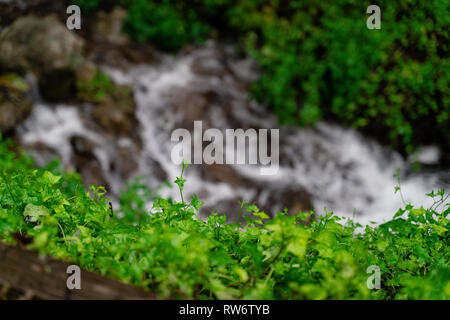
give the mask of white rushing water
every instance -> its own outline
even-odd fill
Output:
[[[395,152],[387,150],[376,142],[361,135],[353,130],[322,122],[314,128],[280,128],[280,170],[275,176],[261,176],[257,166],[234,166],[237,172],[248,179],[273,188],[304,188],[311,194],[317,213],[323,213],[325,207],[341,216],[355,217],[361,223],[372,221],[380,222],[390,219],[403,204],[399,194],[393,193],[397,182],[393,176],[399,168],[405,173],[402,177],[402,191],[406,200],[416,205],[431,206],[431,200],[424,194],[441,187],[450,187],[444,173],[410,173],[410,163]],[[170,157],[173,144],[170,140],[171,133],[185,117],[176,104],[180,104],[179,92],[215,92],[231,105],[232,116],[224,114],[223,104],[213,102],[205,116],[214,128],[235,128],[235,120],[246,126],[264,128],[279,128],[276,118],[262,107],[249,101],[244,90],[226,73],[199,74],[194,72],[192,66],[200,60],[214,70],[216,62],[213,47],[206,47],[178,57],[167,56],[157,65],[136,67],[126,72],[107,68],[104,69],[116,83],[133,86],[137,107],[137,118],[140,122],[143,145],[136,174],[148,175],[156,162],[171,182],[180,172],[180,166],[173,164]],[[58,151],[63,163],[70,162],[71,153],[68,139],[74,135],[81,135],[91,140],[101,140],[98,134],[85,127],[76,106],[63,106],[51,107],[42,103],[35,105],[33,114],[20,129],[22,143],[43,143]],[[255,196],[256,190],[245,186],[237,187],[221,182],[207,181],[200,176],[198,170],[187,170],[186,194],[195,193],[211,207],[226,199],[249,199]],[[255,79],[257,75],[248,60],[232,60],[228,65],[237,77]],[[427,163],[433,163],[438,156],[437,149],[430,147],[417,157]],[[111,152],[100,152],[106,177],[113,177],[107,164]],[[174,188],[161,190],[162,195],[178,198],[178,192]],[[148,176],[148,184],[154,187],[164,182],[153,176]]]

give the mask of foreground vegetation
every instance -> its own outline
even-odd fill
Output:
[[[450,150],[450,115],[449,82],[450,78],[449,41],[449,2],[444,0],[423,1],[415,0],[396,2],[384,0],[376,1],[381,9],[381,30],[368,30],[366,26],[366,8],[373,3],[369,1],[329,0],[323,1],[301,0],[289,1],[253,0],[71,0],[83,8],[84,12],[92,12],[119,4],[129,10],[124,22],[124,31],[137,41],[150,42],[164,50],[177,51],[189,43],[202,43],[214,33],[225,39],[230,37],[236,44],[236,39],[263,69],[263,75],[253,88],[253,96],[273,109],[283,123],[305,125],[312,124],[323,118],[335,120],[370,133],[399,150],[409,152],[421,144],[438,143],[445,153]]]
[[[442,191],[428,194],[436,200],[430,209],[414,208],[409,205],[397,212],[391,221],[376,227],[367,226],[363,228],[350,220],[344,220],[328,212],[314,220],[309,227],[301,224],[311,213],[300,213],[294,217],[280,211],[272,220],[255,206],[242,203],[242,208],[253,217],[241,216],[247,225],[227,224],[224,216],[211,215],[204,221],[197,218],[195,213],[202,204],[195,195],[188,201],[156,198],[151,212],[146,212],[145,203],[154,196],[146,187],[135,183],[121,196],[121,210],[111,210],[103,188],[92,186],[90,192],[86,192],[77,174],[60,171],[56,162],[43,169],[36,169],[31,159],[25,155],[18,157],[9,150],[9,143],[0,142],[0,242],[30,242],[29,247],[110,277],[134,284],[155,292],[163,298],[229,299],[450,299],[449,204],[449,195]],[[368,290],[366,283],[369,275],[365,272],[371,264],[381,268],[381,290]],[[175,181],[183,198],[183,173]]]

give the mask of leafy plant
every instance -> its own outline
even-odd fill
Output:
[[[137,42],[145,42],[149,41],[158,45],[161,49],[169,51],[179,50],[188,43],[193,42],[201,42],[206,39],[210,30],[209,26],[199,21],[196,12],[188,9],[187,5],[182,2],[176,2],[168,0],[157,2],[142,0],[132,1],[128,9],[128,15],[125,19],[124,24],[124,30],[130,34]]]
[[[23,78],[18,75],[14,73],[8,73],[6,74],[0,75],[0,87],[4,87],[17,90],[22,92],[26,92],[30,90],[29,85],[25,82]]]
[[[157,292],[160,298],[227,299],[450,299],[449,230],[450,196],[442,190],[428,194],[436,201],[429,209],[407,205],[396,213],[391,221],[376,227],[362,226],[349,219],[345,220],[326,211],[308,226],[300,223],[313,213],[309,212],[290,216],[280,211],[272,220],[254,205],[242,202],[242,206],[252,218],[246,217],[246,226],[226,223],[226,217],[212,214],[205,220],[198,219],[196,213],[202,204],[194,194],[187,203],[183,194],[185,181],[183,174],[187,164],[183,165],[182,174],[175,181],[180,190],[181,201],[154,197],[137,182],[131,183],[131,189],[122,194],[121,208],[115,209],[113,217],[104,188],[93,186],[86,192],[77,174],[62,172],[55,162],[43,169],[36,169],[31,159],[25,155],[17,156],[9,150],[10,142],[0,142],[0,241],[14,243],[14,234],[19,233],[33,239],[30,247],[55,257],[78,264],[83,268]],[[381,290],[369,290],[366,285],[367,267],[376,264],[381,270]],[[153,208],[146,213],[144,202],[153,198]],[[139,202],[137,206],[130,205],[134,199]],[[134,209],[137,219],[132,223]]]
[[[232,10],[232,24],[243,28],[248,31],[246,38],[251,55],[259,62],[265,71],[261,79],[254,87],[254,96],[272,107],[282,121],[289,124],[312,124],[321,118],[336,119],[343,123],[373,134],[401,150],[411,151],[414,145],[422,143],[438,143],[447,151],[450,146],[448,85],[450,78],[448,52],[448,17],[449,5],[446,1],[394,3],[385,1],[378,1],[382,14],[382,30],[367,30],[365,23],[365,9],[372,3],[368,1],[300,1],[278,2],[261,1],[250,4],[242,0]],[[432,125],[437,131],[427,132],[422,128]]]

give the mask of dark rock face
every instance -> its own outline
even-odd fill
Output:
[[[8,2],[0,2],[0,27],[4,27],[12,23],[18,18],[29,14],[33,14],[39,16],[46,16],[50,13],[58,13],[61,19],[66,19],[66,12],[67,4],[65,1],[43,0],[13,0]]]
[[[76,80],[78,82],[88,82],[93,80],[96,75],[98,71],[98,67],[93,63],[89,61],[84,61],[83,63],[79,65],[75,72]]]
[[[108,13],[102,11],[98,12],[92,24],[92,38],[95,40],[103,41],[118,45],[125,45],[129,44],[130,40],[128,35],[122,32],[123,19],[127,16],[127,12],[122,8],[116,7],[109,13]]]
[[[79,136],[75,136],[70,139],[73,152],[73,160],[76,171],[80,173],[83,178],[83,182],[87,188],[91,185],[103,186],[107,189],[110,189],[107,180],[103,174],[103,171],[100,162],[96,156],[94,150],[96,146],[94,142],[90,141],[84,137]]]
[[[238,186],[245,187],[254,186],[251,180],[244,177],[237,172],[231,165],[221,164],[214,164],[208,165],[204,164],[201,168],[201,177],[207,181],[216,182],[223,182],[228,184],[233,187],[240,187]]]
[[[138,166],[137,159],[140,150],[134,145],[130,144],[125,146],[119,146],[118,151],[118,171],[123,180],[129,180],[136,171]]]
[[[19,147],[23,150],[32,155],[37,165],[44,164],[46,164],[50,162],[56,158],[58,158],[58,152],[54,148],[50,147],[45,144],[38,142],[37,143],[31,144],[23,144]],[[16,151],[20,153],[20,150]],[[19,143],[19,141],[16,142]]]
[[[43,99],[50,102],[67,101],[73,98],[76,94],[76,85],[74,73],[73,71],[65,69],[60,69],[42,74],[39,80],[39,90]]]
[[[263,191],[268,194],[262,209],[268,212],[281,212],[286,209],[289,215],[294,215],[300,212],[305,213],[310,211],[314,208],[311,200],[311,196],[308,191],[301,187],[292,187],[289,189],[282,189],[284,188],[277,189],[276,186],[267,186],[269,187]],[[303,221],[303,223],[308,224],[311,222],[311,218],[306,221]]]
[[[301,186],[295,186],[287,187],[283,185],[272,185],[268,183],[254,181],[242,175],[230,165],[220,165],[215,164],[211,165],[203,165],[201,171],[201,176],[205,181],[226,183],[233,188],[242,188],[254,190],[254,196],[245,200],[251,203],[257,204],[261,210],[273,216],[277,212],[281,212],[285,210],[291,215],[308,212],[313,209],[311,195]],[[231,216],[231,220],[235,221],[237,212],[241,211],[239,203],[240,198],[232,198],[234,199],[221,200],[212,207],[206,207],[201,209],[201,213],[206,216],[213,210],[217,210],[218,214],[224,214]],[[311,223],[309,219],[303,223]]]
[[[95,108],[92,114],[93,119],[108,135],[115,136],[133,136],[138,139],[136,128],[138,127],[138,123],[135,117],[135,110],[136,106],[134,100],[133,93],[131,89],[125,86],[115,86],[114,90],[99,103]]]
[[[90,60],[100,65],[106,65],[119,69],[126,70],[136,64],[150,64],[158,61],[158,53],[151,45],[132,42],[126,33],[121,32],[123,21],[127,14],[125,10],[119,7],[114,7],[109,13],[100,11],[89,21],[91,32],[86,34],[87,42],[87,55]]]
[[[169,108],[171,108],[175,114],[180,114],[182,115],[175,124],[181,128],[184,128],[188,130],[193,130],[194,126],[194,121],[205,118],[205,114],[208,110],[210,105],[210,100],[207,94],[200,92],[194,92],[186,90],[180,89],[174,93],[174,101],[170,104]],[[205,119],[205,126],[211,123]]]
[[[208,59],[208,55],[207,57],[201,55],[195,58],[191,66],[193,72],[200,75],[211,76],[216,76],[225,74],[226,69],[223,63],[221,63],[221,57],[220,53],[217,53],[216,59]]]
[[[108,162],[102,165],[101,158],[97,152],[102,146],[97,142],[83,136],[73,136],[69,139],[73,151],[72,162],[74,169],[82,175],[85,186],[96,185],[104,186],[108,191],[112,191],[110,183],[110,175],[118,177],[123,181],[130,179],[136,171],[138,166],[137,160],[137,156],[140,150],[131,140],[123,140],[117,142],[113,140],[105,140],[110,145],[111,151],[117,156],[107,158]]]

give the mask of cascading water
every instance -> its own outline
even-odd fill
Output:
[[[381,222],[392,217],[396,210],[403,205],[400,195],[393,192],[397,182],[393,176],[398,168],[402,170],[402,191],[407,201],[417,205],[430,205],[432,200],[424,194],[441,187],[449,187],[448,172],[412,173],[408,162],[395,152],[387,150],[373,140],[364,137],[353,130],[322,122],[314,128],[280,127],[280,168],[276,176],[260,176],[259,166],[241,165],[232,167],[241,177],[272,189],[302,188],[310,192],[317,213],[322,213],[325,207],[341,216],[353,216],[361,223],[372,221]],[[231,58],[227,48],[218,49],[213,43],[205,47],[174,57],[165,55],[159,64],[136,66],[126,72],[106,67],[104,69],[116,83],[132,86],[137,105],[136,116],[140,123],[142,150],[137,155],[138,165],[135,173],[148,176],[147,183],[153,188],[161,184],[164,178],[149,174],[157,166],[168,180],[173,180],[180,172],[180,166],[172,163],[170,155],[174,143],[170,140],[172,131],[184,125],[189,125],[200,116],[209,126],[221,129],[230,128],[278,128],[279,124],[274,116],[264,108],[248,100],[245,85],[257,78],[258,74],[249,60]],[[96,142],[95,153],[107,178],[116,195],[123,183],[109,164],[115,160],[114,150],[108,147],[109,141],[85,125],[82,120],[79,106],[48,106],[41,102],[36,104],[32,116],[18,129],[23,144],[41,143],[54,149],[61,158],[64,166],[69,166],[71,159],[70,137],[77,135]],[[186,195],[195,193],[211,207],[223,200],[250,199],[256,197],[256,189],[246,186],[233,186],[225,182],[204,180],[197,169],[187,170]],[[193,95],[213,97],[205,109],[184,109],[185,98]],[[174,188],[161,190],[161,196],[180,197]],[[433,147],[428,150],[428,162],[433,162],[437,156]],[[268,196],[262,192],[258,197]]]

